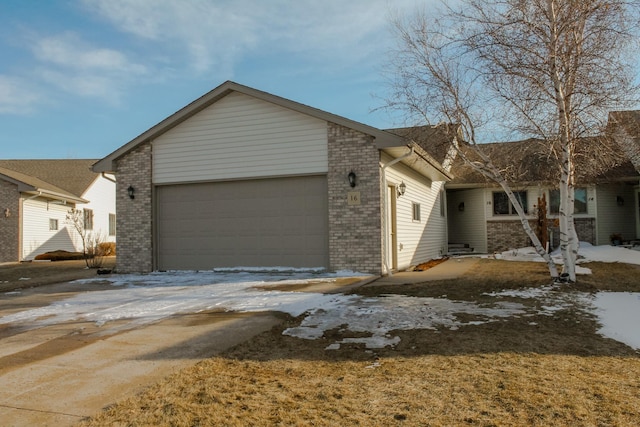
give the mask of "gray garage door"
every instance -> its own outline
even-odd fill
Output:
[[[303,177],[157,186],[157,248],[158,268],[162,270],[209,269],[216,267],[236,267],[240,266],[261,267],[285,266],[290,267],[328,267],[328,232],[327,181],[325,176]]]

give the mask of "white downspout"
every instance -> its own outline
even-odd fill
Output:
[[[389,239],[389,234],[387,231],[388,216],[387,215],[388,210],[387,201],[387,183],[385,170],[386,168],[395,164],[412,155],[415,149],[411,146],[409,152],[384,164],[381,169],[382,179],[383,218],[384,245],[383,250],[383,264],[388,276],[392,276],[392,272],[389,266],[389,261],[388,259],[389,253],[388,249],[390,244]]]

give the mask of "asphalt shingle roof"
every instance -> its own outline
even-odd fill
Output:
[[[541,140],[535,139],[530,139],[521,141],[484,144],[479,145],[501,172],[507,181],[524,185],[535,185],[539,184],[556,185],[559,179],[559,170],[556,159],[549,146]],[[619,146],[610,140],[599,138],[581,138],[576,145],[575,170],[577,184],[586,184],[612,182],[630,178],[638,178],[638,173],[628,158],[622,151]],[[488,179],[465,163],[458,156],[452,167],[452,173],[454,177],[452,184],[472,184],[489,183]],[[469,154],[472,159],[474,154]]]
[[[62,194],[66,193],[80,198],[99,175],[92,171],[91,166],[97,161],[93,159],[78,159],[46,160],[41,160],[0,160],[0,173],[31,186],[52,191]]]

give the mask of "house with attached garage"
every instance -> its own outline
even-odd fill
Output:
[[[599,138],[581,138],[576,145],[576,174],[574,216],[577,234],[580,240],[596,245],[608,245],[612,235],[621,235],[623,241],[632,242],[640,238],[640,169],[637,156],[635,166],[625,147],[638,149],[639,134],[633,126],[629,112],[611,114],[606,135]],[[530,246],[529,240],[513,207],[500,187],[457,158],[452,165],[451,172],[455,177],[446,183],[449,239],[453,251],[461,249],[481,253],[489,253]],[[548,146],[539,140],[531,139],[523,141],[487,144],[482,147],[499,169],[503,171],[516,195],[520,199],[534,229],[539,201],[544,196],[551,248],[559,246],[559,232],[556,220],[559,212],[559,191],[557,187],[558,177],[554,175],[555,168],[550,167]],[[603,137],[608,139],[609,143],[603,144]]]
[[[115,204],[115,178],[111,175],[92,172],[91,167],[97,160],[90,159],[78,160],[74,159],[56,160],[0,160],[0,262],[32,261],[37,255],[50,251],[63,250],[71,252],[83,250],[80,236],[73,226],[67,222],[67,213],[72,209],[81,209],[83,213],[83,226],[87,232],[99,236],[102,242],[115,242],[116,209]]]
[[[94,172],[116,175],[118,257],[116,270],[120,272],[147,272],[155,270],[192,270],[228,267],[291,267],[357,271],[378,274],[399,270],[439,256],[447,251],[447,223],[444,184],[453,177],[423,146],[397,132],[388,132],[252,88],[228,81],[173,114],[96,163],[93,167]]]

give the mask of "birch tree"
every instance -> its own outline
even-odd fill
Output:
[[[537,251],[547,262],[551,276],[556,280],[558,275],[555,265],[531,229],[527,216],[511,190],[504,170],[497,169],[482,149],[481,139],[515,135],[541,139],[548,153],[549,167],[557,169],[560,198],[559,221],[561,251],[564,263],[562,280],[574,282],[578,243],[574,222],[575,154],[580,138],[599,134],[605,125],[609,110],[627,108],[636,101],[638,91],[634,83],[636,55],[630,55],[637,46],[637,3],[620,0],[462,0],[456,9],[442,5],[441,12],[419,10],[407,18],[397,17],[392,20],[398,44],[390,58],[388,70],[392,92],[386,107],[401,110],[413,124],[447,122],[459,124],[462,132],[458,152],[465,162],[502,187],[518,214],[524,229]]]

